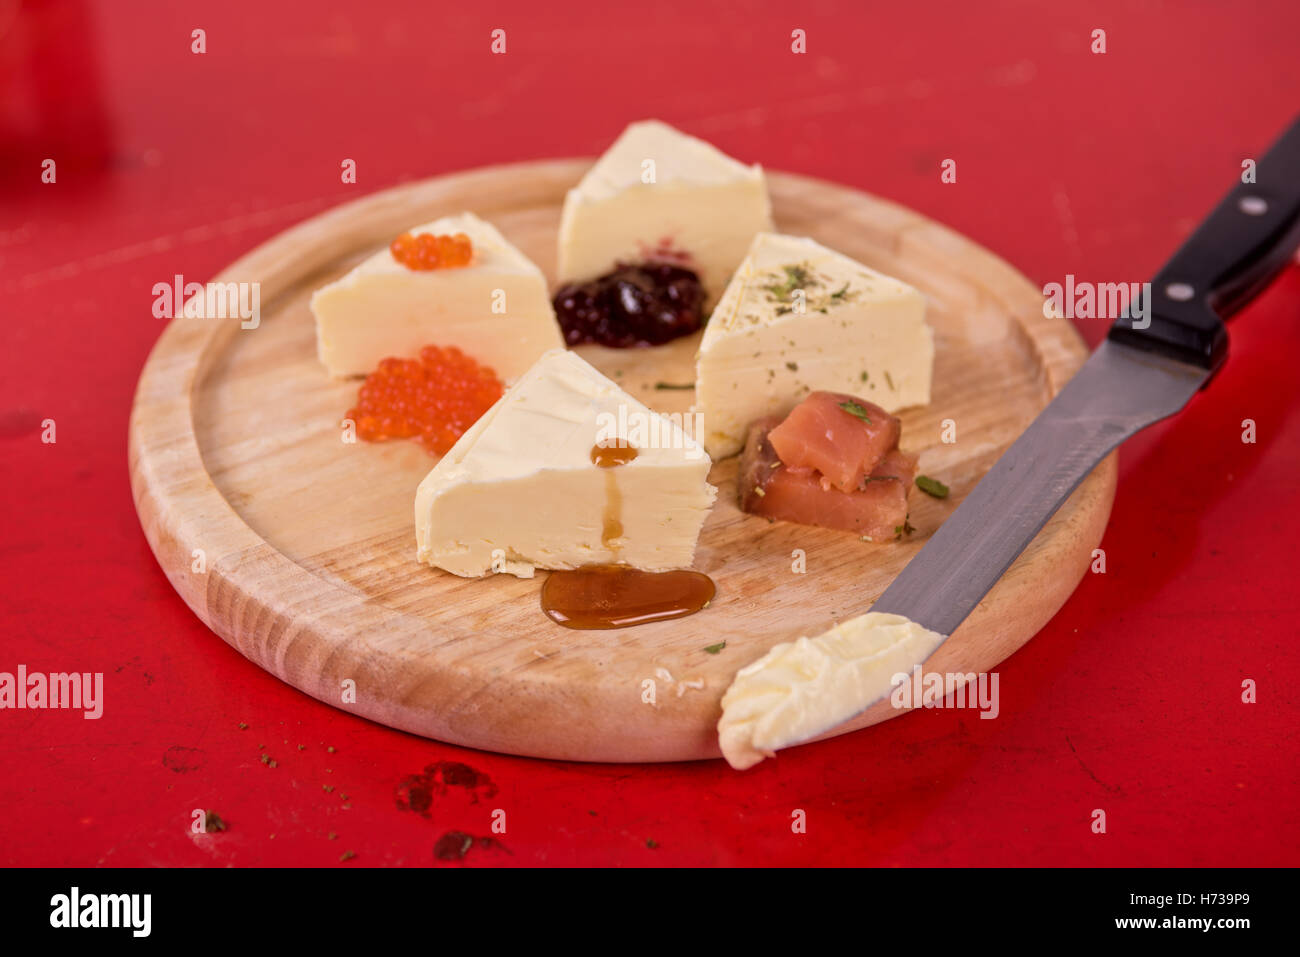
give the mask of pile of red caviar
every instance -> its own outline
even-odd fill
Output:
[[[417,359],[385,358],[361,386],[356,407],[347,416],[356,423],[357,435],[367,441],[414,437],[432,454],[442,455],[502,396],[503,385],[493,370],[478,363],[455,347],[425,346]]]
[[[398,262],[415,271],[425,271],[466,266],[470,263],[473,253],[472,242],[466,234],[438,235],[423,233],[414,235],[408,232],[397,237],[390,246],[391,253]]]

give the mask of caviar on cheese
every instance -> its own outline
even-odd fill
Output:
[[[338,279],[316,291],[310,301],[316,324],[318,357],[332,377],[366,376],[387,356],[415,356],[424,345],[455,346],[489,367],[508,385],[518,378],[543,353],[563,344],[543,272],[491,224],[467,212],[413,227],[391,244],[370,256]],[[436,259],[440,268],[422,268]]]
[[[394,239],[390,246],[390,251],[396,261],[414,271],[426,271],[467,266],[473,258],[473,246],[469,236],[462,232],[450,235],[423,233],[413,234],[407,231]]]
[[[503,395],[503,384],[492,369],[480,364],[455,347],[443,348],[431,345],[422,349],[417,359],[385,358],[361,385],[356,407],[349,411],[348,418],[355,422],[358,436],[365,441],[383,441],[395,438],[416,438],[431,454],[442,455]]]

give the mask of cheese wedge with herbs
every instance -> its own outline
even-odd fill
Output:
[[[461,576],[476,577],[499,571],[530,578],[536,568],[569,569],[591,564],[624,564],[654,572],[690,566],[698,536],[717,492],[706,480],[712,462],[684,426],[689,422],[651,411],[574,353],[560,349],[546,353],[459,440],[419,485],[414,505],[419,560]],[[637,450],[626,464],[602,468],[593,461],[594,448],[623,443]]]
[[[859,395],[889,411],[929,404],[934,349],[932,332],[925,320],[925,297],[911,286],[871,269],[808,238],[762,232],[754,240],[706,326],[697,357],[696,409],[703,415],[704,445],[713,458],[727,457],[741,450],[749,424],[765,416],[784,415],[813,390]]]
[[[443,218],[408,231],[414,234],[452,235],[463,232],[470,238],[474,252],[469,266],[414,271],[396,260],[388,248],[368,258],[343,277],[315,292],[310,307],[316,319],[318,356],[332,377],[369,374],[386,357],[415,357],[425,345],[457,347],[508,383],[518,378],[544,352],[564,344],[541,270],[503,237],[494,226],[469,213]]]
[[[759,165],[746,166],[704,141],[687,135],[657,120],[632,123],[565,198],[559,236],[558,274],[561,283],[583,282],[612,272],[617,265],[659,260],[673,261],[697,273],[705,290],[705,309],[715,303],[757,232],[773,228],[765,177]]]

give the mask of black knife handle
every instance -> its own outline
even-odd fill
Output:
[[[1256,164],[1254,183],[1243,182],[1234,187],[1151,281],[1151,302],[1146,304],[1147,326],[1133,314],[1120,317],[1109,331],[1109,339],[1157,353],[1214,371],[1227,359],[1227,334],[1223,321],[1263,289],[1300,246],[1300,118],[1296,119]]]

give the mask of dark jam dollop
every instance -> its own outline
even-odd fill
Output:
[[[646,263],[619,267],[611,273],[585,283],[565,285],[556,294],[553,305],[568,345],[592,343],[618,348],[658,345],[694,332],[701,327],[704,293],[697,274],[681,266],[665,263]]]

